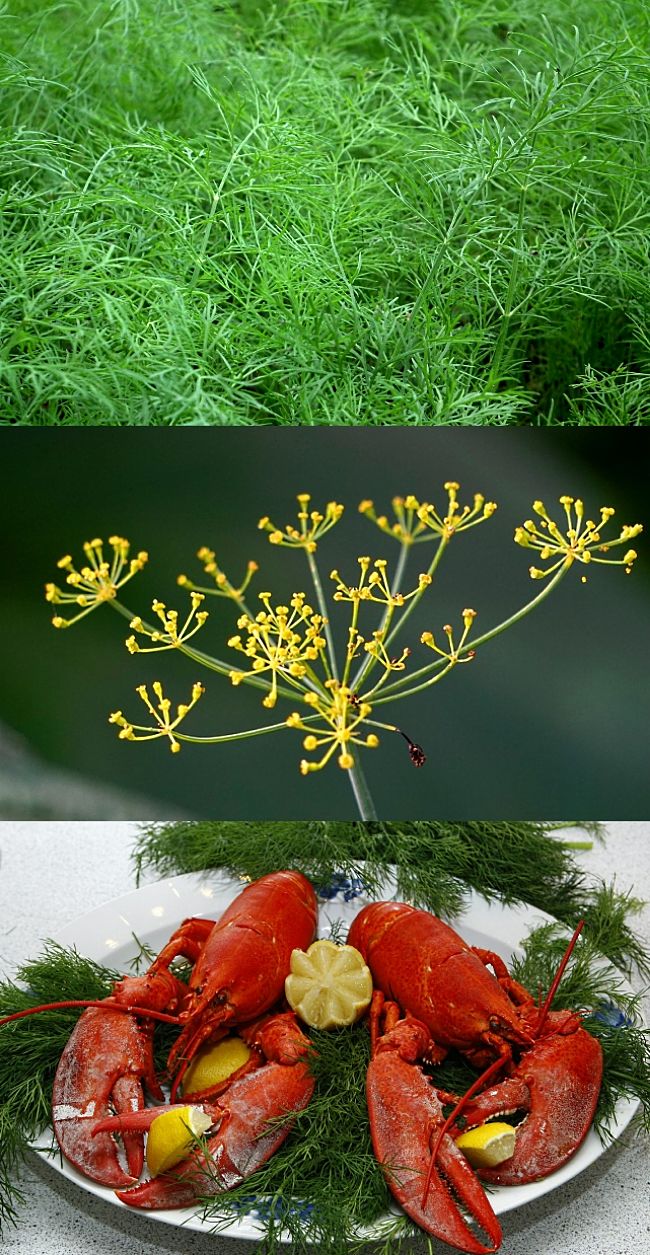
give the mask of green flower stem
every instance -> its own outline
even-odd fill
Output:
[[[311,575],[315,590],[321,616],[322,616],[330,660],[331,675],[337,681],[339,674],[333,637],[328,615],[327,605],[316,561],[313,553],[306,549]]]
[[[348,643],[342,683],[346,687],[348,684],[353,658],[351,651],[352,645],[351,645],[357,626],[360,608],[360,600],[355,600],[352,605],[352,617],[349,632]]]
[[[387,648],[400,631],[415,607],[419,602],[429,586],[420,589],[404,609],[402,614],[386,638],[385,644]],[[410,545],[403,545],[397,565],[392,589],[395,593],[399,591],[406,567]],[[359,691],[361,685],[370,673],[377,660],[370,656],[361,667],[352,685],[354,691]],[[427,573],[433,578],[448,542],[448,538],[442,537]],[[389,623],[389,615],[391,608],[387,607],[381,626],[382,630]]]
[[[364,821],[372,821],[378,818],[372,797],[370,793],[364,773],[359,761],[355,758],[355,765],[348,770],[348,775],[358,809],[360,819]]]
[[[176,740],[197,744],[216,744],[242,740],[285,729],[292,730],[285,720],[281,722],[236,733],[225,734],[212,737],[199,737],[181,733],[174,729],[173,734]],[[315,715],[303,717],[303,723],[308,723],[319,716]]]
[[[402,629],[405,623],[428,589],[429,585],[419,590],[409,603],[402,614],[398,623],[394,626],[385,643],[387,647]],[[440,542],[433,559],[428,569],[427,574],[433,578],[449,541],[448,537],[444,536],[440,538]]]
[[[457,657],[471,653],[515,624],[543,601],[564,576],[572,563],[566,560],[543,590],[522,608],[500,624],[476,639],[467,641],[457,652]],[[411,695],[435,681],[430,680],[405,692],[400,691],[415,680],[431,673],[449,661],[443,658],[415,672],[390,686],[374,704],[380,704],[385,701]]]

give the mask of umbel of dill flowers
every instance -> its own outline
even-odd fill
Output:
[[[292,730],[301,734],[303,754],[298,767],[305,778],[334,762],[348,774],[362,819],[373,819],[375,813],[360,762],[361,751],[378,749],[381,733],[396,733],[406,741],[412,762],[419,768],[427,761],[425,751],[396,724],[380,718],[384,706],[432,688],[458,666],[473,661],[479,648],[524,617],[543,601],[577,563],[585,569],[596,564],[621,566],[629,574],[637,554],[628,544],[643,530],[641,524],[625,525],[609,536],[613,507],[602,507],[597,518],[587,518],[582,500],[561,496],[564,519],[558,524],[540,500],[533,503],[534,516],[515,529],[514,542],[535,552],[529,575],[544,587],[516,611],[481,635],[474,635],[477,610],[467,607],[455,612],[454,621],[421,632],[422,658],[414,661],[411,648],[398,641],[415,607],[429,595],[438,569],[455,537],[490,521],[498,506],[477,492],[471,503],[461,504],[457,482],[447,481],[443,508],[410,495],[393,498],[391,513],[378,513],[372,500],[361,501],[359,511],[396,549],[395,561],[360,554],[352,571],[329,570],[330,599],[349,606],[349,622],[342,642],[335,642],[318,556],[322,539],[342,522],[344,505],[331,501],[318,510],[307,493],[299,494],[296,520],[281,527],[265,515],[257,524],[274,547],[303,551],[311,592],[298,589],[282,604],[267,590],[258,591],[255,605],[249,604],[249,587],[259,565],[251,560],[240,582],[234,584],[219,565],[214,550],[204,545],[197,553],[204,572],[200,584],[182,573],[177,580],[190,602],[183,614],[155,598],[149,622],[124,605],[118,593],[148,562],[146,551],[129,558],[131,544],[119,535],[84,543],[84,562],[78,568],[69,554],[59,561],[65,585],[46,584],[46,599],[57,608],[52,621],[56,628],[69,628],[106,603],[129,621],[130,633],[124,644],[131,655],[176,650],[206,670],[222,674],[233,686],[250,685],[260,690],[262,707],[272,711],[280,702],[291,707],[282,719],[239,732],[197,737],[186,731],[186,720],[206,689],[196,680],[186,701],[173,707],[160,681],[136,687],[145,710],[143,723],[117,709],[109,717],[122,740],[132,742],[165,739],[176,754],[183,743],[216,744]],[[213,596],[232,602],[236,624],[226,643],[233,656],[232,663],[197,648],[194,638],[204,631],[210,614],[204,605]],[[416,575],[406,578],[413,548],[425,545],[429,547]],[[73,611],[64,617],[58,607]]]

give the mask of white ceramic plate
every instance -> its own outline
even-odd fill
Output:
[[[183,875],[144,886],[88,913],[59,932],[55,940],[98,962],[126,972],[137,951],[134,936],[157,952],[182,920],[189,916],[218,917],[244,885],[219,872],[201,875]],[[467,908],[454,924],[468,943],[497,951],[507,963],[531,929],[550,917],[529,906],[507,907],[472,894]],[[550,1177],[525,1186],[496,1188],[489,1196],[497,1215],[522,1205],[558,1188],[603,1155],[603,1146],[593,1129],[572,1159]],[[319,898],[319,936],[328,937],[333,926],[343,924],[343,934],[359,910],[370,900],[365,894],[361,882],[342,880]],[[88,1192],[118,1207],[124,1207],[112,1191],[94,1184],[61,1158],[49,1129],[33,1145],[40,1150],[55,1149],[56,1153],[45,1159],[53,1168]],[[214,1224],[204,1222],[198,1210],[188,1209],[137,1213],[160,1222],[207,1232],[214,1230]],[[232,1237],[260,1240],[260,1218],[251,1212],[218,1229]],[[618,1104],[612,1136],[619,1137],[637,1109],[637,1102],[625,1100]],[[395,897],[393,885],[386,885],[381,898]]]

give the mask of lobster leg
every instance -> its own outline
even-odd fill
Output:
[[[500,1226],[485,1193],[465,1158],[457,1148],[451,1136],[445,1133],[432,1165],[432,1146],[437,1142],[444,1120],[442,1105],[433,1087],[417,1065],[417,1060],[427,1055],[430,1042],[429,1032],[421,1022],[407,1016],[378,1040],[367,1074],[367,1097],[374,1151],[392,1193],[405,1212],[427,1232],[466,1252],[481,1255],[496,1251],[502,1242]],[[485,1234],[489,1245],[479,1238],[470,1224],[470,1219]],[[372,1014],[377,1015],[376,994]],[[458,1202],[469,1215],[467,1220]]]
[[[178,1168],[128,1190],[118,1190],[118,1198],[130,1206],[148,1210],[189,1207],[199,1198],[210,1196],[232,1188],[251,1175],[277,1150],[290,1132],[295,1114],[307,1106],[313,1092],[314,1082],[307,1061],[309,1042],[298,1027],[292,1012],[269,1017],[247,1031],[267,1060],[263,1066],[240,1077],[223,1096],[209,1106],[216,1112],[217,1131],[207,1139],[208,1156],[197,1148]],[[286,1120],[277,1119],[286,1114]]]

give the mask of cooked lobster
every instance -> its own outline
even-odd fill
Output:
[[[404,1209],[422,1228],[464,1251],[480,1254],[497,1250],[501,1242],[500,1225],[479,1182],[455,1144],[451,1124],[461,1111],[467,1128],[493,1116],[524,1112],[513,1156],[499,1167],[479,1172],[486,1181],[512,1185],[535,1180],[555,1171],[575,1152],[587,1134],[595,1112],[602,1076],[602,1052],[598,1042],[582,1027],[579,1014],[549,1011],[557,979],[542,1007],[510,975],[501,958],[493,952],[468,946],[453,929],[428,913],[394,901],[367,905],[353,922],[347,941],[363,954],[377,989],[371,1011],[372,1055],[366,1084],[373,1146],[393,1195]],[[453,1046],[473,1064],[488,1068],[478,1082],[483,1086],[499,1071],[505,1079],[474,1097],[474,1087],[445,1121],[442,1103],[454,1103],[456,1097],[437,1090],[418,1066],[421,1062],[438,1063]],[[478,1237],[456,1202],[456,1196],[490,1243]]]
[[[143,1167],[143,1130],[158,1111],[151,1107],[145,1115],[143,1085],[160,1103],[165,1100],[154,1071],[152,1038],[156,1019],[180,1025],[181,1031],[169,1055],[168,1068],[173,1077],[172,1102],[192,1057],[207,1038],[217,1041],[235,1026],[247,1025],[246,1034],[253,1049],[250,1060],[230,1078],[228,1093],[211,1107],[217,1129],[209,1144],[216,1165],[215,1190],[242,1179],[268,1158],[288,1133],[292,1121],[274,1123],[272,1136],[266,1126],[273,1117],[301,1109],[310,1099],[314,1084],[305,1060],[308,1043],[291,1015],[262,1016],[281,998],[293,948],[305,949],[315,937],[318,904],[312,886],[299,872],[282,871],[248,884],[217,921],[190,918],[181,925],[144,975],[126,977],[117,982],[110,997],[98,1002],[58,1003],[9,1016],[2,1023],[54,1007],[77,1005],[85,1008],[60,1058],[54,1082],[52,1112],[54,1131],[63,1155],[82,1173],[101,1184],[122,1190],[137,1183]],[[124,1194],[124,1200],[137,1206],[175,1207],[189,1204],[198,1196],[189,1165],[183,1189],[177,1180],[156,1179]],[[194,964],[187,987],[169,970],[173,959],[182,956]],[[122,1166],[115,1131],[121,1134],[126,1165]],[[210,1100],[224,1085],[202,1092],[201,1101]],[[205,1167],[201,1179],[201,1193],[207,1193]],[[185,1092],[184,1103],[194,1098]]]
[[[144,974],[118,980],[110,997],[95,1003],[53,1003],[86,1007],[60,1059],[53,1090],[53,1124],[63,1154],[86,1176],[116,1189],[122,1202],[143,1209],[182,1207],[237,1184],[268,1159],[288,1134],[294,1115],[308,1104],[315,1084],[308,1063],[309,1044],[292,1013],[273,1011],[282,994],[292,949],[307,949],[316,932],[317,904],[313,888],[299,872],[279,872],[245,887],[218,921],[186,919]],[[579,1014],[550,1011],[557,977],[542,1007],[510,975],[499,955],[470,946],[436,917],[398,902],[368,905],[354,920],[347,940],[364,955],[376,987],[370,1014],[372,1045],[367,1091],[373,1147],[393,1194],[409,1216],[429,1233],[475,1255],[496,1251],[502,1239],[499,1224],[479,1180],[454,1142],[461,1109],[464,1127],[515,1111],[523,1114],[512,1159],[479,1175],[498,1184],[519,1184],[553,1172],[577,1149],[591,1125],[600,1087],[603,1060],[599,1044],[581,1025]],[[190,1061],[204,1042],[218,1040],[234,1026],[252,1048],[251,1058],[225,1082],[199,1094],[183,1093],[183,1103],[200,1102],[214,1124],[207,1141],[208,1159],[197,1149],[174,1171],[136,1185],[143,1166],[143,1135],[162,1108],[144,1106],[143,1085],[157,1101],[164,1100],[153,1066],[152,1033],[158,1018],[181,1028],[168,1059],[173,1103]],[[452,1047],[485,1071],[462,1099],[436,1088],[419,1064],[437,1064]],[[181,955],[193,964],[188,986],[176,978],[169,965]],[[44,1008],[7,1016],[0,1024]],[[456,1107],[445,1119],[443,1104]],[[499,1072],[501,1080],[485,1088]]]

